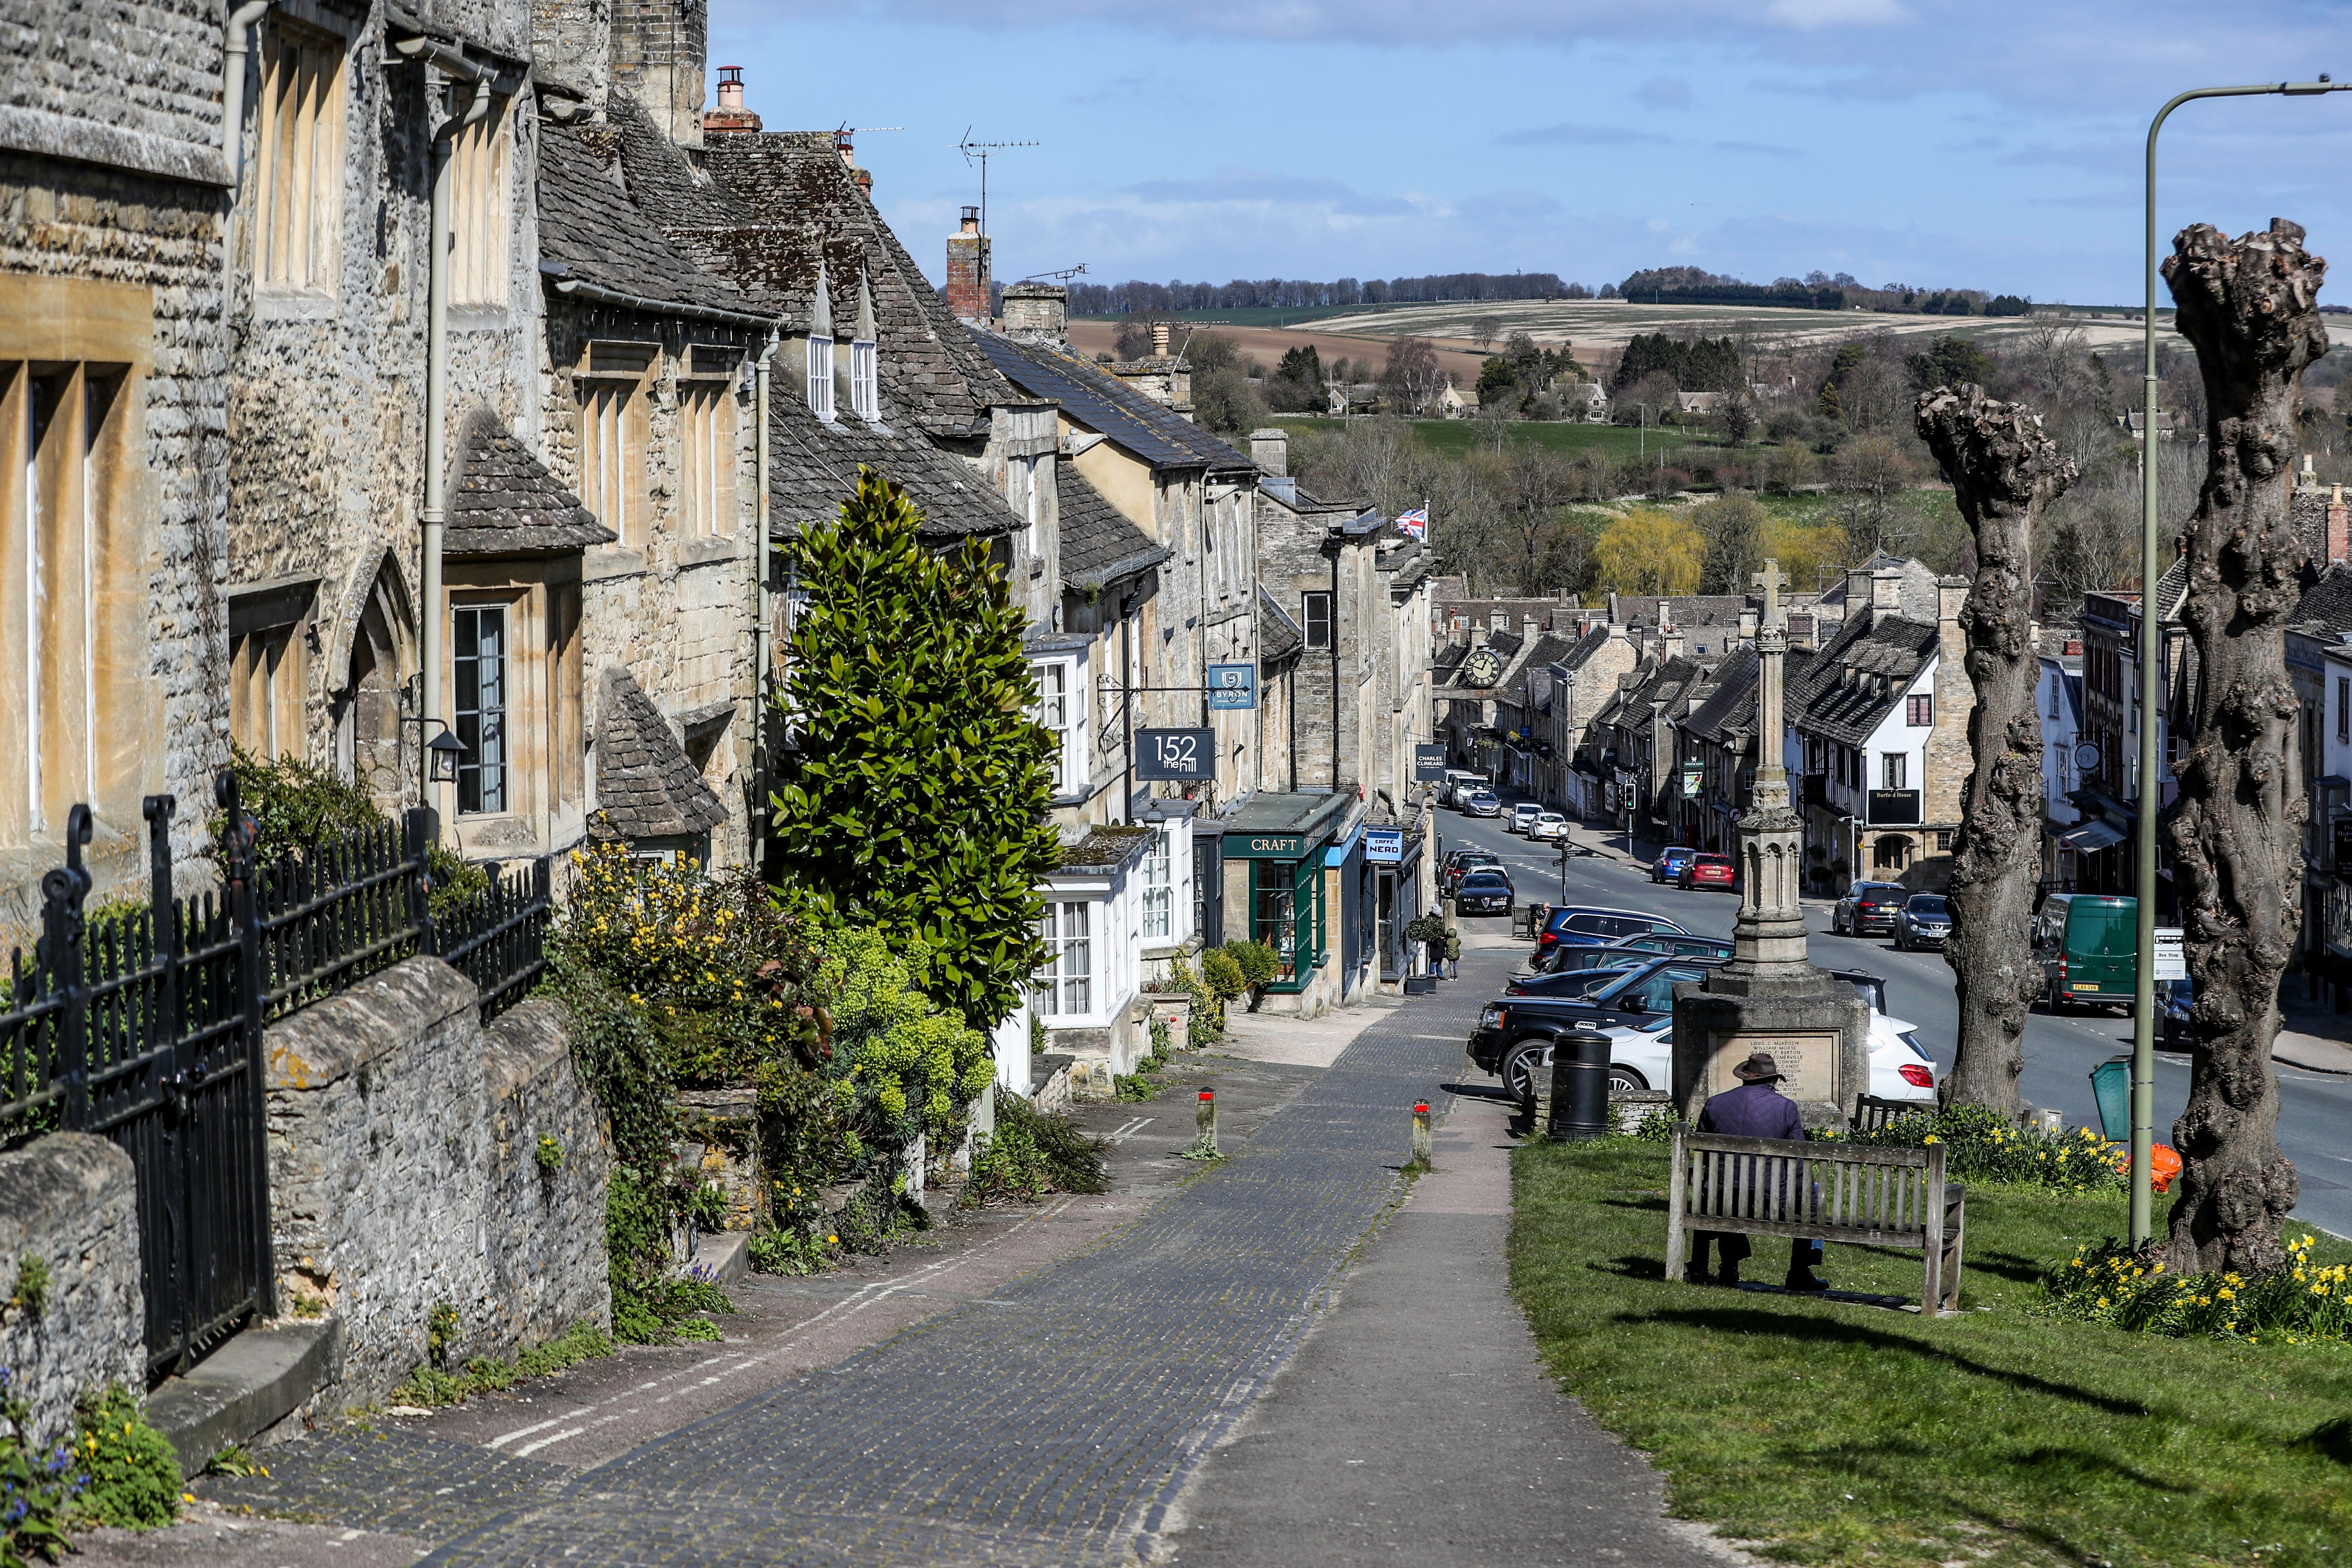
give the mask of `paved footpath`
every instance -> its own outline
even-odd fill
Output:
[[[1299,1347],[1356,1248],[1399,1196],[1412,1102],[1434,1096],[1464,1064],[1460,1042],[1508,960],[1481,952],[1442,996],[1385,1012],[1233,1153],[1092,1246],[858,1352],[583,1467],[435,1436],[416,1427],[349,1429],[271,1452],[273,1479],[262,1488],[214,1488],[226,1502],[241,1491],[264,1510],[436,1543],[431,1561],[454,1564],[793,1565],[1113,1564],[1170,1556],[1171,1508]],[[1441,1361],[1450,1338],[1468,1342],[1478,1384],[1518,1412],[1490,1441],[1524,1467],[1559,1456],[1615,1466],[1611,1508],[1634,1508],[1657,1530],[1655,1485],[1637,1461],[1573,1416],[1575,1448],[1529,1412],[1570,1412],[1521,1343],[1495,1357],[1517,1321],[1494,1272],[1505,1215],[1493,1194],[1493,1152],[1472,1248],[1486,1258],[1470,1300],[1448,1301],[1455,1279],[1407,1281],[1422,1330],[1402,1354]],[[1412,1489],[1432,1461],[1422,1433],[1400,1411],[1374,1436],[1391,1458],[1385,1484]],[[1549,1492],[1521,1490],[1517,1539],[1581,1526],[1554,1513]],[[1696,1562],[1679,1538],[1663,1540],[1652,1562]],[[1300,1547],[1293,1563],[1333,1562],[1349,1555]],[[1423,1213],[1441,1228],[1460,1222],[1433,1203]],[[1187,1562],[1223,1560],[1188,1548]]]

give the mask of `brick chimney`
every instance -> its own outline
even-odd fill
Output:
[[[745,108],[741,66],[719,67],[718,106],[703,114],[703,128],[706,134],[751,133],[761,132],[762,125],[761,117]]]
[[[1287,431],[1279,427],[1267,427],[1253,430],[1249,436],[1249,454],[1254,463],[1266,474],[1285,477],[1287,473]]]
[[[1006,286],[1003,294],[1002,331],[1016,341],[1058,347],[1066,344],[1067,298],[1065,285],[1035,282],[1018,282]]]
[[[978,206],[962,206],[961,227],[947,242],[947,303],[952,313],[961,321],[978,323],[988,320],[992,271],[991,241],[981,233]]]

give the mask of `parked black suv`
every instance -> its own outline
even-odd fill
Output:
[[[1525,1051],[1538,1057],[1554,1042],[1573,1033],[1580,1026],[1605,1028],[1673,1010],[1675,984],[1697,979],[1727,961],[1705,958],[1656,957],[1604,983],[1580,997],[1505,996],[1486,1006],[1465,1048],[1473,1062],[1486,1072],[1502,1074],[1507,1086],[1515,1075],[1506,1070],[1514,1057]]]

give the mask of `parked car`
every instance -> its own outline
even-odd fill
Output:
[[[1466,1048],[1473,1061],[1485,1071],[1497,1074],[1513,1095],[1522,1094],[1529,1073],[1537,1069],[1553,1040],[1580,1026],[1604,1028],[1672,1014],[1674,985],[1700,978],[1719,961],[1661,957],[1634,969],[1613,973],[1584,994],[1576,996],[1507,995],[1486,1006]]]
[[[1728,940],[1685,935],[1672,935],[1653,932],[1620,939],[1599,951],[1605,952],[1625,951],[1684,956],[1730,958],[1734,952],[1734,944]],[[1559,951],[1576,952],[1586,950],[1570,948]]]
[[[1490,791],[1482,789],[1467,796],[1463,806],[1465,815],[1478,817],[1495,817],[1500,815],[1502,808],[1501,800]]]
[[[1683,864],[1677,878],[1677,885],[1684,889],[1719,888],[1727,891],[1735,890],[1737,879],[1735,863],[1728,855],[1702,853],[1693,857]]]
[[[1911,890],[1898,883],[1877,881],[1855,881],[1832,909],[1832,933],[1856,936],[1893,933],[1901,907],[1911,895]]]
[[[1514,901],[1514,890],[1508,879],[1497,868],[1483,867],[1473,870],[1464,877],[1455,892],[1456,911],[1464,915],[1477,913],[1499,913],[1507,917],[1511,913]]]
[[[1563,906],[1550,912],[1538,938],[1538,952],[1563,943],[1573,945],[1605,945],[1622,938],[1644,934],[1689,935],[1685,930],[1672,921],[1632,910],[1591,906]]]
[[[1654,884],[1677,880],[1683,865],[1698,853],[1696,848],[1689,847],[1669,847],[1662,851],[1650,868],[1650,879]]]
[[[1513,805],[1507,829],[1514,833],[1525,834],[1529,830],[1543,810],[1539,803],[1529,801],[1524,801]]]
[[[1503,863],[1498,856],[1491,852],[1471,849],[1458,849],[1449,851],[1441,873],[1444,895],[1451,898],[1461,879],[1471,870],[1481,866],[1501,868]]]
[[[2191,980],[2182,979],[2157,983],[2155,988],[2157,1009],[2156,1029],[2158,1043],[2185,1049],[2194,1042],[2190,1015],[2193,1005],[2193,987]]]
[[[1552,974],[1624,967],[1657,955],[1654,952],[1635,950],[1617,945],[1601,947],[1556,945],[1539,954],[1522,973],[1528,974]],[[1720,956],[1729,956],[1728,943]]]
[[[1448,769],[1440,788],[1441,804],[1458,808],[1471,791],[1488,787],[1489,781],[1483,775],[1467,770]]]
[[[1568,832],[1568,822],[1562,814],[1546,811],[1538,816],[1528,828],[1528,836],[1531,840],[1549,841],[1565,838]]]
[[[1951,914],[1945,895],[1921,892],[1911,895],[1898,912],[1895,936],[1895,947],[1903,951],[1927,948],[1941,950],[1951,933]]]
[[[2120,1005],[2128,1012],[2134,1003],[2137,979],[2137,901],[2134,898],[2102,895],[2054,893],[2045,899],[2030,929],[2033,951],[2043,965],[2047,1003],[2053,1014],[2084,1005]]]
[[[1621,955],[1614,963],[1582,969],[1514,975],[1504,986],[1504,994],[1559,997],[1584,996],[1614,979],[1624,970],[1640,966],[1633,955]]]

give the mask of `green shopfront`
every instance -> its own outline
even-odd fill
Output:
[[[1281,963],[1279,977],[1268,989],[1275,994],[1301,995],[1315,990],[1329,961],[1326,855],[1360,805],[1351,795],[1261,794],[1244,802],[1226,824],[1220,846],[1225,878],[1225,934],[1264,942],[1273,948]]]

